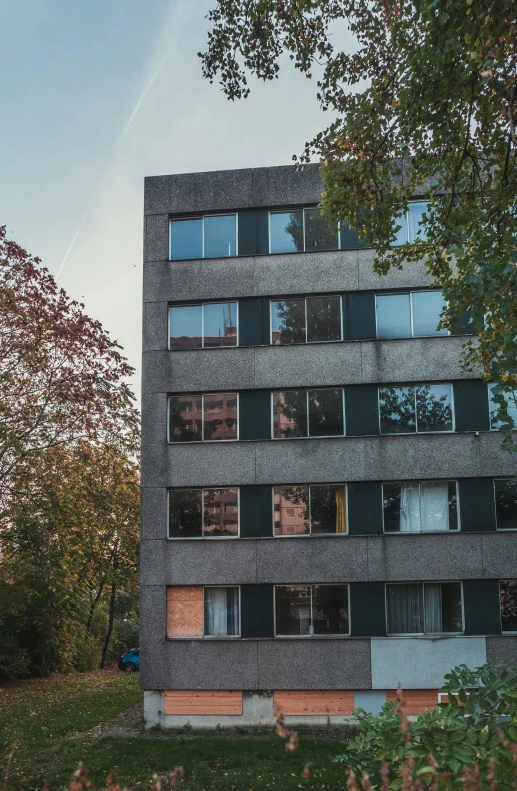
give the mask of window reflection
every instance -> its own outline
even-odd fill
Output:
[[[278,253],[303,252],[304,248],[303,214],[303,210],[295,210],[287,212],[278,212],[270,213],[269,217],[270,225],[270,253]]]
[[[507,580],[500,581],[500,599],[501,613],[502,633],[513,632],[517,632],[517,580]]]
[[[208,216],[204,217],[204,258],[211,258],[236,256],[236,214],[229,215]]]
[[[328,342],[341,340],[342,336],[341,319],[341,298],[338,296],[319,296],[317,297],[308,297],[306,301],[307,317],[307,342]]]
[[[237,342],[237,302],[227,302],[225,303],[211,303],[203,305],[204,333],[204,347],[207,348],[229,346],[235,346]]]
[[[305,251],[330,250],[335,250],[338,246],[338,233],[337,228],[332,228],[327,217],[320,214],[318,209],[313,208],[309,209],[305,209]]]
[[[494,383],[489,383],[489,405],[491,429],[493,430],[501,428],[505,423],[504,419],[500,419],[498,415],[500,408],[499,404],[495,400],[494,396],[502,396],[506,404],[506,411],[509,417],[513,419],[514,424],[517,428],[517,390],[510,392],[504,392],[502,388]]]
[[[277,301],[271,303],[272,336],[271,341],[274,345],[283,345],[299,343],[305,343],[306,339],[305,312],[305,298],[299,299],[290,299]]]
[[[457,529],[458,525],[457,516],[457,494],[455,481],[433,481],[425,482],[383,483],[384,532],[411,532],[444,531]]]
[[[348,590],[348,585],[313,585],[312,590],[312,620],[313,634],[349,634]]]
[[[323,634],[349,634],[348,585],[276,585],[275,590],[276,635],[307,636]]]
[[[413,328],[413,335],[416,337],[439,336],[447,335],[449,331],[445,328],[438,330],[438,325],[441,317],[440,315],[445,308],[446,304],[441,291],[411,292]]]
[[[202,305],[193,305],[189,306],[170,307],[170,344],[169,348],[172,350],[185,350],[201,348],[203,344],[202,339],[203,308]]]
[[[449,384],[435,385],[419,385],[416,389],[417,419],[417,432],[425,432],[453,431],[452,400],[452,386]]]
[[[237,489],[233,488],[225,489],[203,489],[203,532],[204,536],[238,536],[238,496]]]
[[[315,485],[310,487],[310,525],[311,533],[322,534],[343,534],[347,533],[346,487],[342,485]]]
[[[496,479],[494,482],[496,508],[497,529],[517,529],[517,479],[512,478],[510,479]]]
[[[293,391],[273,392],[273,434],[274,438],[282,438],[307,437],[307,391],[303,390],[291,390]]]
[[[380,425],[381,434],[411,433],[416,431],[415,406],[415,396],[414,387],[381,387],[379,391]]]
[[[399,246],[408,242],[412,243],[416,241],[421,241],[426,239],[426,229],[422,222],[422,217],[427,209],[427,202],[423,201],[413,201],[408,204],[408,211],[400,215],[395,218],[397,225],[401,226],[395,235],[393,246]]]
[[[215,393],[203,396],[204,412],[204,440],[226,440],[237,439],[237,393]]]
[[[202,426],[203,405],[201,395],[180,395],[176,396],[171,396],[169,400],[169,442],[178,442],[201,441],[203,437]]]
[[[411,328],[410,299],[409,294],[392,294],[388,295],[376,295],[376,302],[377,332],[377,338],[382,339],[411,337]]]
[[[273,488],[274,510],[274,535],[299,535],[310,533],[309,520],[309,486],[284,486]]]
[[[275,586],[275,601],[276,635],[311,635],[311,587],[307,585],[292,585],[290,586]]]
[[[309,436],[335,436],[344,434],[343,407],[343,389],[317,389],[319,390],[308,390],[309,418]]]
[[[199,489],[177,489],[169,491],[169,538],[189,538],[202,536],[202,491]]]
[[[170,236],[171,250],[170,254],[171,260],[178,260],[199,259],[203,257],[203,218],[195,218],[193,219],[175,220],[171,221],[170,230]]]

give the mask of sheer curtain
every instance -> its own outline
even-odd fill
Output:
[[[400,532],[437,531],[449,530],[449,499],[447,482],[426,482],[421,484],[415,483],[401,484],[400,515]]]
[[[204,589],[205,597],[205,623],[204,634],[210,636],[238,635],[239,616],[238,609],[238,588],[213,587]]]
[[[442,588],[441,584],[428,584],[424,584],[424,631],[427,633],[439,633],[443,631],[442,606]]]
[[[388,610],[389,632],[393,634],[407,634],[420,633],[424,631],[422,615],[423,611],[423,592],[422,585],[418,583],[416,584],[398,584],[388,586]]]
[[[400,532],[420,532],[421,528],[420,505],[420,491],[418,483],[410,483],[401,485],[400,514]]]

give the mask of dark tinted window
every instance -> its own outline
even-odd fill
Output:
[[[348,594],[348,585],[294,585],[292,586],[275,586],[276,635],[284,635],[349,634]]]
[[[181,538],[202,537],[202,490],[198,489],[178,489],[169,491],[169,538]]]
[[[338,248],[338,233],[337,228],[332,228],[327,217],[320,214],[318,209],[305,209],[305,251],[330,250],[334,250]]]
[[[348,585],[313,585],[312,590],[312,618],[313,634],[349,634],[349,628]]]
[[[342,336],[341,319],[341,298],[338,296],[322,296],[320,297],[310,297],[306,299],[307,317],[307,342],[324,342],[341,340]]]
[[[276,345],[302,343],[306,343],[306,331],[305,298],[295,299],[279,300],[271,303],[271,313],[272,333],[271,342]]]
[[[517,479],[514,478],[510,479],[498,479],[494,480],[497,525],[497,529],[513,529],[517,528]]]
[[[417,432],[425,432],[453,431],[452,398],[452,387],[449,383],[443,385],[419,385],[416,389],[417,419]]]
[[[303,214],[303,210],[295,210],[287,212],[270,213],[269,217],[270,221],[270,253],[278,253],[303,252],[304,248]]]
[[[293,391],[273,392],[273,438],[307,437],[307,390],[291,390]]]
[[[502,580],[500,584],[501,619],[503,632],[517,632],[517,580]]]
[[[380,427],[381,434],[411,433],[416,431],[415,402],[415,396],[414,387],[381,387],[379,391]]]
[[[169,538],[211,537],[218,536],[237,536],[239,523],[238,490],[234,488],[221,488],[219,489],[177,489],[169,490]]]
[[[203,218],[194,218],[196,219],[176,220],[171,221],[170,227],[171,260],[181,260],[203,258]]]
[[[180,395],[169,397],[169,442],[181,442],[200,441],[204,438],[202,429],[203,423],[202,417],[203,413],[203,400],[201,395]]]
[[[275,631],[277,635],[311,635],[311,587],[306,585],[293,585],[291,586],[275,586],[275,604],[276,626]]]
[[[346,487],[338,485],[312,485],[310,489],[310,519],[311,533],[340,533],[344,534],[347,532]]]
[[[309,414],[309,436],[338,436],[344,434],[343,406],[343,389],[317,389],[319,390],[308,390]]]

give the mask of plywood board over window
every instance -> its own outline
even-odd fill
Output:
[[[164,715],[242,715],[242,691],[212,690],[166,690],[164,694]]]
[[[167,637],[203,637],[203,589],[200,585],[195,587],[167,587]]]
[[[438,706],[438,690],[427,690],[429,689],[417,690],[402,690],[402,696],[404,703],[404,710],[406,715],[415,715],[423,713],[426,710],[432,711]],[[386,695],[386,701],[395,700],[397,696],[397,690],[387,690]]]
[[[354,692],[349,690],[306,690],[302,691],[274,691],[274,704],[282,709],[283,714],[287,716],[302,715],[348,715],[354,713]]]

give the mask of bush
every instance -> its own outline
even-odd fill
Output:
[[[510,747],[510,742],[517,742],[517,671],[498,664],[487,664],[473,671],[461,664],[446,675],[442,692],[448,693],[448,700],[432,711],[426,711],[410,723],[405,717],[403,693],[399,693],[399,700],[385,703],[380,714],[376,716],[360,711],[357,717],[359,724],[357,736],[345,745],[345,751],[333,760],[345,763],[355,772],[377,777],[381,769],[388,774],[389,787],[395,791],[405,786],[404,775],[409,763],[412,776],[447,773],[447,788],[466,788],[465,769],[474,765],[478,767],[481,778],[498,781],[501,791],[514,789],[515,777],[514,753]]]
[[[74,646],[74,659],[73,661],[74,669],[80,672],[87,672],[99,668],[101,659],[102,649],[97,637],[85,635],[79,638],[76,638]]]

